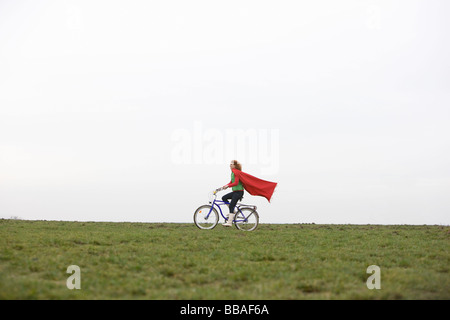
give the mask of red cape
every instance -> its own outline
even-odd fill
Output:
[[[263,180],[255,177],[251,175],[236,169],[232,169],[233,173],[237,176],[242,183],[245,190],[252,195],[265,197],[269,202],[278,183]]]

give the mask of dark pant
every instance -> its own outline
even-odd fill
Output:
[[[232,213],[233,213],[235,207],[238,201],[238,200],[242,199],[244,192],[245,191],[234,191],[232,192],[227,194],[222,197],[222,201],[227,202],[228,202],[229,199],[231,199],[229,207],[229,212]]]

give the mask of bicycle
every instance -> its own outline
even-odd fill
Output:
[[[220,200],[217,200],[217,192],[222,190],[222,187],[211,192],[215,199],[210,198],[209,204],[200,206],[194,213],[193,219],[196,226],[201,229],[206,230],[210,230],[216,227],[219,221],[219,214],[216,208],[218,208],[221,216],[228,222],[228,218],[223,213],[221,209],[221,205],[228,205],[231,203]],[[242,204],[238,203],[235,208],[235,214],[234,223],[237,229],[245,231],[252,231],[256,229],[259,223],[259,216],[256,210],[258,206]]]

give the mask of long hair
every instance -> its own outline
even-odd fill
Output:
[[[242,167],[241,163],[236,160],[232,160],[232,161],[234,165],[237,170],[242,171]]]

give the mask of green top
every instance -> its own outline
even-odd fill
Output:
[[[242,191],[244,190],[243,186],[242,181],[239,180],[238,185],[232,187],[232,191]],[[235,176],[233,172],[231,174],[231,182],[234,183],[235,181]]]

